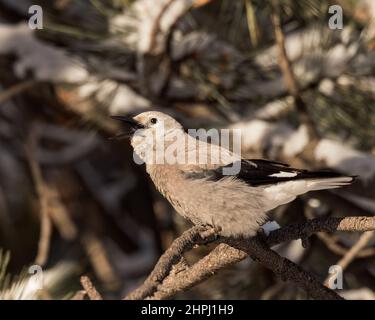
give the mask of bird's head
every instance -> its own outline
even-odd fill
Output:
[[[180,123],[170,116],[161,112],[153,111],[147,111],[139,114],[133,117],[119,116],[112,116],[113,119],[121,121],[126,125],[127,130],[116,137],[118,138],[129,137],[132,145],[136,153],[139,154],[149,150],[155,150],[157,142],[163,142],[163,146],[171,140],[170,137],[179,135],[184,133],[183,127]]]

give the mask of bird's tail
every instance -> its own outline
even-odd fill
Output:
[[[266,210],[270,210],[282,204],[284,204],[294,200],[299,195],[312,191],[337,188],[349,185],[354,181],[355,177],[353,176],[344,176],[335,172],[317,171],[313,172],[309,171],[305,171],[300,174],[304,176],[303,178],[292,180],[286,182],[275,184],[266,188],[265,189],[266,194],[269,201],[265,203]]]
[[[349,185],[354,181],[356,177],[354,176],[337,176],[339,177],[319,178],[311,179],[309,182],[311,191],[327,189],[331,189],[338,188]]]

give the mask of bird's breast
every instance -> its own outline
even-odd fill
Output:
[[[189,182],[184,175],[184,173],[175,166],[169,165],[148,165],[147,170],[155,186],[158,190],[171,204],[179,214],[190,220],[194,223],[197,223],[192,215],[192,205],[193,205],[191,197],[192,190],[191,186]]]

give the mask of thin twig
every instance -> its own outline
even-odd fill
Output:
[[[374,237],[375,232],[373,231],[369,231],[362,234],[359,239],[355,244],[347,253],[337,264],[341,266],[344,269],[355,259],[357,255],[369,242],[369,241],[373,239]]]
[[[336,264],[342,268],[342,270],[345,270],[349,264],[353,261],[358,257],[358,253],[373,239],[375,234],[375,231],[368,231],[364,233],[363,233],[355,244]],[[328,280],[329,282],[330,277],[327,277],[325,281],[325,285],[328,285]]]
[[[53,224],[56,228],[61,236],[65,240],[70,241],[76,238],[78,232],[77,227],[72,219],[69,214],[68,210],[62,200],[58,190],[54,185],[48,184],[48,188],[49,209],[50,207],[49,213],[51,220]]]
[[[251,0],[245,0],[246,14],[248,27],[251,43],[253,47],[257,47],[258,46],[259,38],[257,21],[254,7]]]
[[[306,104],[300,95],[300,91],[293,71],[292,66],[288,57],[285,45],[285,39],[283,31],[282,32],[280,13],[280,5],[278,0],[271,0],[271,7],[272,11],[271,16],[274,28],[276,43],[279,50],[279,61],[280,67],[287,85],[289,93],[293,96],[295,103],[296,108],[300,119],[301,124],[306,125],[309,135],[311,139],[317,139],[319,135],[315,125],[312,119],[309,114]]]
[[[213,0],[195,0],[193,4],[193,8],[196,8],[204,6],[211,2]]]
[[[326,245],[328,249],[335,253],[335,254],[343,256],[347,254],[350,250],[350,248],[348,248],[339,243],[340,240],[336,237],[336,236],[324,233],[316,233],[317,237]],[[369,248],[364,248],[357,253],[357,258],[367,258],[373,256],[375,256],[375,248],[373,247],[367,247]]]
[[[80,290],[76,292],[70,299],[71,300],[84,300],[85,297],[87,293],[85,290]]]
[[[157,36],[159,32],[160,27],[160,23],[165,13],[169,8],[174,1],[175,0],[169,0],[168,2],[164,4],[157,16],[154,20],[150,31],[149,38],[149,46],[147,50],[147,53],[154,54],[156,54],[155,49]]]
[[[109,260],[105,249],[102,242],[94,233],[87,231],[82,236],[81,241],[84,248],[97,277],[110,289],[116,289],[119,282],[115,271]]]
[[[1,104],[26,90],[36,85],[38,82],[34,80],[28,80],[16,84],[11,87],[4,90],[5,91],[0,92],[0,104]]]
[[[286,283],[279,281],[278,282],[274,284],[274,285],[267,289],[263,292],[260,298],[262,300],[270,300],[275,296],[282,290],[284,289]]]
[[[339,255],[343,256],[347,254],[347,253],[350,249],[347,248],[339,243],[339,239],[336,235],[322,232],[317,232],[316,235],[326,246],[327,248],[336,254]],[[367,247],[369,248],[364,248],[357,253],[357,257],[360,258],[365,258],[370,257],[375,255],[375,248],[371,247]],[[308,219],[312,219],[316,217],[314,214],[313,210],[309,207],[307,207],[305,211],[305,215]]]
[[[99,293],[94,286],[88,276],[82,276],[80,279],[81,284],[84,289],[91,300],[103,300],[102,296]]]
[[[50,245],[50,240],[52,229],[51,221],[48,212],[48,199],[47,190],[40,167],[36,160],[35,156],[36,138],[35,132],[31,132],[29,142],[26,148],[26,154],[35,186],[39,201],[40,205],[40,235],[39,239],[37,255],[35,259],[35,264],[42,266],[47,262],[49,249]]]

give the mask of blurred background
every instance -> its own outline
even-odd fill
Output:
[[[109,116],[157,109],[176,117],[187,128],[242,128],[242,154],[249,158],[264,158],[286,162],[302,168],[330,168],[360,177],[354,185],[342,190],[311,193],[273,211],[271,215],[281,226],[319,216],[374,215],[375,207],[375,0],[300,1],[222,0],[57,0],[50,1],[0,0],[0,299],[70,299],[81,289],[80,275],[88,275],[105,299],[120,299],[141,284],[161,254],[189,224],[177,215],[156,190],[142,167],[135,164],[129,142],[107,140],[122,129]],[[361,234],[316,234],[305,249],[298,240],[276,247],[279,253],[298,263],[324,281],[331,265],[339,264],[344,268],[343,290],[339,293],[350,299],[375,299],[375,236],[368,232],[355,256],[345,259],[348,250],[360,240]],[[305,293],[291,284],[284,283],[271,272],[248,260],[227,269],[177,298],[206,299],[305,299]],[[28,24],[31,4],[39,4],[43,10],[42,29],[32,30]],[[328,23],[333,14],[328,12],[330,5],[340,5],[343,13],[343,28],[331,30]],[[187,259],[192,262],[211,250],[213,244],[189,253]],[[42,276],[36,279],[39,268],[43,268]]]

